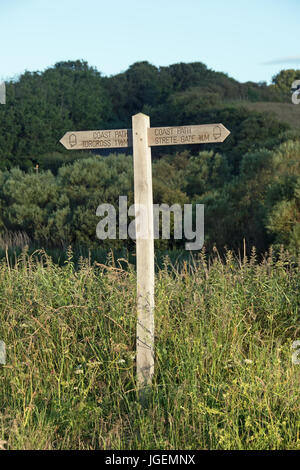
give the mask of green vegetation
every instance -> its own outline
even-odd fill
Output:
[[[244,154],[239,164],[238,176],[232,174],[231,166],[226,156],[214,151],[203,151],[193,155],[188,150],[153,161],[153,180],[154,202],[170,204],[201,203],[205,205],[205,243],[209,252],[215,244],[221,252],[226,245],[237,252],[241,247],[241,241],[245,238],[248,249],[255,245],[260,253],[268,249],[270,243],[279,248],[282,243],[297,257],[300,246],[299,218],[300,208],[299,178],[300,170],[300,140],[290,138],[271,150],[264,148],[250,151]],[[83,246],[92,249],[135,249],[132,240],[109,240],[101,241],[96,238],[96,227],[100,219],[95,215],[99,203],[108,202],[118,209],[119,195],[128,195],[128,208],[133,202],[133,170],[132,157],[119,154],[114,154],[106,157],[89,154],[89,158],[81,158],[71,164],[60,167],[56,175],[49,170],[41,171],[37,174],[15,168],[0,173],[0,248],[29,245],[52,248]],[[183,249],[185,240],[156,240],[156,249]]]
[[[205,243],[209,252],[215,244],[221,252],[225,246],[238,252],[243,238],[249,250],[254,244],[260,253],[264,253],[271,244],[278,248],[282,244],[297,257],[300,244],[299,214],[300,106],[291,105],[290,86],[293,81],[300,78],[300,70],[285,70],[275,76],[271,85],[248,82],[242,84],[222,73],[210,70],[202,63],[181,63],[158,68],[146,62],[134,63],[126,72],[105,78],[95,69],[83,61],[58,62],[43,72],[27,72],[7,84],[7,105],[0,107],[0,249],[12,245],[6,241],[18,240],[20,232],[30,246],[57,249],[68,246],[105,250],[125,248],[131,250],[133,243],[101,242],[96,239],[95,229],[99,220],[95,215],[98,205],[104,202],[118,206],[118,195],[128,195],[128,205],[133,204],[133,182],[132,159],[129,148],[126,154],[109,154],[106,150],[95,152],[67,152],[58,141],[67,130],[81,130],[97,128],[131,128],[131,115],[141,111],[151,115],[151,126],[221,122],[232,132],[224,143],[187,146],[156,147],[152,149],[153,163],[154,198],[156,203],[178,204],[193,203],[205,203]],[[156,249],[180,250],[184,245],[176,240],[156,242]]]
[[[278,75],[271,86],[249,82],[242,84],[222,73],[207,69],[204,63],[197,62],[188,64],[182,63],[158,68],[146,62],[134,63],[126,72],[110,77],[102,77],[98,71],[83,61],[70,61],[58,63],[42,72],[26,72],[16,80],[7,83],[7,105],[0,107],[0,170],[19,166],[23,169],[31,169],[37,162],[43,166],[44,155],[51,153],[56,162],[60,153],[60,163],[66,163],[66,153],[58,142],[66,131],[71,129],[78,130],[131,127],[131,115],[141,111],[150,114],[153,125],[189,124],[193,122],[212,122],[223,109],[228,110],[220,115],[226,125],[230,126],[234,139],[227,143],[230,150],[236,147],[236,139],[239,139],[239,128],[244,125],[248,118],[259,117],[257,113],[239,113],[227,107],[233,100],[260,101],[290,101],[286,91],[288,81],[297,77],[297,71],[287,77]],[[277,131],[285,129],[273,123],[261,122],[259,127],[267,127],[272,135]],[[259,129],[250,131],[252,136],[261,141],[266,137]],[[155,152],[158,157],[164,152],[160,149]]]
[[[7,365],[0,367],[0,440],[10,449],[300,449],[299,404],[299,382],[300,366],[292,363],[292,342],[299,338],[299,262],[296,268],[284,251],[276,262],[271,252],[260,264],[256,263],[254,250],[251,258],[236,259],[231,252],[226,252],[226,261],[222,263],[217,252],[208,262],[204,254],[198,255],[190,265],[185,264],[180,271],[171,266],[166,257],[164,267],[156,273],[156,366],[153,388],[148,407],[142,409],[138,403],[135,380],[136,276],[131,264],[124,270],[111,259],[107,266],[92,264],[81,258],[79,270],[74,270],[70,249],[64,267],[58,267],[43,251],[29,257],[26,250],[13,266],[2,260],[0,267],[0,286],[1,314],[0,336],[7,344]]]
[[[142,111],[150,115],[152,125],[176,125],[196,123],[222,122],[232,133],[224,143],[215,145],[210,144],[181,147],[153,148],[154,199],[156,203],[204,203],[206,214],[206,244],[209,251],[215,243],[221,251],[225,246],[235,250],[240,249],[240,241],[245,238],[249,249],[253,244],[262,253],[272,244],[283,244],[297,256],[299,248],[299,130],[300,121],[297,106],[290,104],[290,83],[298,78],[300,71],[294,70],[282,71],[274,77],[272,85],[248,83],[242,84],[222,73],[209,70],[203,63],[179,64],[158,68],[146,62],[135,63],[123,73],[110,77],[102,77],[98,71],[83,61],[60,62],[43,72],[25,72],[18,80],[7,83],[7,105],[0,107],[0,244],[5,249],[5,238],[15,238],[15,233],[20,233],[35,246],[54,248],[79,245],[91,248],[120,248],[118,243],[98,242],[95,236],[97,221],[95,213],[99,204],[106,202],[117,205],[119,195],[128,195],[128,204],[133,203],[133,181],[131,155],[109,155],[103,150],[102,156],[84,152],[66,152],[58,141],[67,130],[131,127],[131,117],[134,113]],[[160,241],[156,248],[181,249],[181,243]],[[288,167],[283,163],[287,158],[289,162]]]
[[[260,112],[269,113],[273,119],[275,118],[280,121],[288,124],[291,128],[300,131],[300,106],[296,106],[291,102],[255,102],[245,101],[237,102],[233,103],[233,105],[246,107],[250,110]]]
[[[83,61],[59,63],[43,72],[26,73],[7,84],[7,105],[0,107],[0,337],[7,344],[7,364],[0,367],[0,448],[23,449],[300,449],[299,406],[299,382],[300,366],[292,363],[292,341],[299,340],[300,166],[299,107],[290,105],[290,82],[300,78],[300,70],[281,71],[271,84],[239,83],[224,74],[210,70],[202,63],[180,64],[157,68],[146,62],[135,63],[123,73],[107,78]],[[128,206],[133,203],[133,166],[131,153],[66,152],[58,142],[67,130],[131,128],[131,115],[141,111],[150,115],[152,126],[222,122],[232,133],[223,144],[152,148],[154,203],[205,204],[205,248],[199,254],[183,251],[184,240],[156,240],[156,367],[153,387],[148,407],[142,408],[138,402],[135,381],[136,284],[134,243],[130,240],[101,241],[96,239],[96,209],[102,203],[112,203],[117,209],[119,196],[128,195]]]

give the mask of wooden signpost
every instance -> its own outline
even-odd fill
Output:
[[[117,130],[102,130],[75,132],[67,132],[60,141],[65,148],[75,150],[106,148],[129,147],[133,145],[135,207],[137,212],[140,205],[144,208],[143,219],[144,228],[136,227],[137,292],[137,340],[136,344],[137,352],[136,358],[137,384],[140,390],[145,390],[146,387],[151,385],[154,371],[154,237],[151,146],[212,143],[223,142],[230,133],[222,124],[215,124],[169,127],[150,128],[150,117],[140,113],[132,117],[132,131],[127,129]]]

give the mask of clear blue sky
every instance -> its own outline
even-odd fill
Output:
[[[17,76],[25,70],[33,71],[42,70],[62,60],[84,59],[105,75],[111,75],[125,70],[136,61],[146,60],[157,66],[181,62],[201,61],[214,70],[223,71],[242,82],[249,80],[270,82],[273,75],[285,68],[300,68],[300,0],[111,0],[0,0],[0,80],[6,80]]]

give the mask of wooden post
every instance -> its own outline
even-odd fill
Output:
[[[150,128],[150,117],[140,113],[132,117],[132,139],[134,163],[134,181],[136,226],[141,225],[136,231],[137,294],[137,329],[136,354],[137,383],[140,394],[141,401],[146,401],[147,396],[146,392],[151,384],[154,371],[154,237],[151,150],[151,146],[214,143],[224,141],[230,133],[221,123],[171,127]],[[127,129],[72,131],[65,134],[60,141],[66,149],[75,150],[85,150],[89,149],[131,147],[131,131]]]
[[[137,349],[136,363],[137,371],[137,385],[140,390],[151,385],[154,371],[154,237],[153,214],[152,174],[151,153],[151,149],[148,145],[148,129],[150,126],[150,117],[140,113],[132,117],[133,152],[134,168],[134,189],[135,197],[136,219],[138,215],[139,206],[142,206],[143,217],[142,218],[143,228],[136,227],[136,252],[137,274]]]

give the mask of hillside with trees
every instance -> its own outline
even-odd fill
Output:
[[[187,146],[157,147],[152,149],[154,202],[171,204],[198,203],[205,204],[205,243],[209,250],[215,245],[221,250],[225,247],[238,250],[245,239],[247,247],[255,246],[259,252],[264,252],[271,244],[276,248],[283,245],[296,255],[300,250],[300,107],[291,104],[290,86],[293,81],[300,78],[300,70],[281,71],[273,80],[272,84],[247,82],[240,83],[223,73],[210,70],[201,62],[176,64],[158,68],[146,62],[135,63],[124,72],[107,78],[83,61],[58,62],[43,72],[26,72],[17,79],[7,83],[7,104],[0,107],[0,242],[3,248],[14,233],[23,233],[23,238],[41,246],[58,247],[70,245],[118,247],[120,242],[99,241],[94,230],[99,220],[96,216],[96,208],[103,202],[118,203],[118,195],[128,195],[128,203],[133,203],[133,180],[132,157],[130,152],[67,152],[58,141],[66,131],[75,130],[131,128],[131,115],[141,111],[151,117],[151,126],[182,125],[221,122],[232,132],[224,143]],[[184,245],[174,240],[159,240],[156,245],[164,249],[180,248]]]

